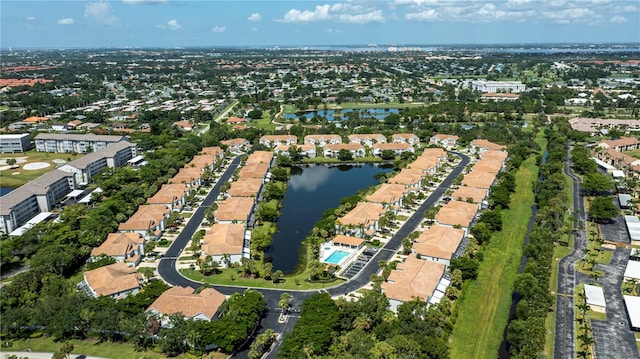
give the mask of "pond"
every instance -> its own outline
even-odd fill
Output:
[[[316,115],[326,118],[329,121],[340,119],[347,119],[349,112],[358,111],[360,118],[373,118],[378,120],[382,120],[391,114],[398,114],[400,109],[394,108],[368,108],[366,109],[344,109],[336,111],[337,110],[323,110],[304,112],[304,116],[308,119],[312,118]],[[283,117],[290,120],[299,118],[300,114],[296,113],[284,114]]]
[[[392,171],[392,165],[363,164],[365,165],[341,165],[337,166],[315,165],[304,167],[302,173],[292,176],[285,194],[281,215],[278,223],[279,231],[273,235],[272,244],[265,255],[273,261],[273,270],[280,270],[284,273],[292,273],[296,268],[299,258],[299,252],[301,243],[320,219],[325,210],[337,207],[341,199],[356,194],[360,190],[379,183],[374,177],[377,173]]]

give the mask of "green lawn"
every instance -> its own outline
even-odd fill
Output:
[[[55,159],[60,159],[66,161],[71,161],[82,157],[82,155],[66,153],[52,153],[38,152],[34,150],[23,153],[7,154],[2,154],[2,159],[16,158],[17,159],[27,157],[27,162],[17,164],[19,168],[4,170],[0,171],[0,187],[5,187],[16,188],[56,168],[56,164],[52,161]],[[51,166],[38,170],[24,170],[23,167],[26,164],[35,162],[44,162],[49,164]]]
[[[484,251],[484,260],[480,265],[478,278],[469,284],[467,290],[459,304],[459,312],[452,333],[450,347],[450,357],[454,359],[481,358],[496,358],[498,349],[502,340],[502,335],[507,323],[511,300],[512,289],[523,250],[522,246],[531,212],[530,207],[534,201],[532,186],[536,179],[538,171],[535,161],[536,157],[532,156],[523,163],[516,176],[516,189],[511,198],[511,209],[502,212],[504,226],[502,231],[494,234],[489,245]]]
[[[625,151],[624,153],[631,156],[636,158],[640,158],[640,149],[635,150]]]
[[[261,119],[251,121],[251,124],[258,128],[264,129],[265,130],[270,133],[274,131],[276,126],[271,122],[271,115],[269,111],[263,111],[263,115]]]

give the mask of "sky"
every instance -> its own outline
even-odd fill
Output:
[[[342,1],[218,0],[201,1],[181,0],[98,0],[91,1],[71,0],[1,0],[0,5],[0,48],[10,48],[196,47],[222,47],[237,46],[250,47],[376,44],[385,45],[510,44],[565,43],[607,43],[640,42],[640,0],[346,0]]]

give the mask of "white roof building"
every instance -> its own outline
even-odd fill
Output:
[[[638,261],[630,260],[627,265],[626,270],[625,268],[624,278],[625,280],[632,279],[640,280],[640,261]]]
[[[640,244],[640,220],[637,216],[633,216],[625,215],[624,218],[625,222],[630,238],[632,245],[636,244]]]
[[[586,284],[585,283],[584,290],[586,297],[586,302],[591,308],[591,310],[598,312],[605,312],[606,308],[606,303],[603,289],[604,288]]]
[[[631,329],[634,331],[640,331],[640,297],[624,295],[624,299],[627,310],[628,315],[630,322]]]

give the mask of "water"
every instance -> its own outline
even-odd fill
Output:
[[[301,243],[321,217],[326,209],[338,207],[340,199],[356,194],[360,190],[379,183],[373,176],[381,172],[389,172],[393,169],[379,167],[372,164],[355,166],[349,165],[331,166],[320,165],[304,168],[301,174],[292,176],[285,196],[278,224],[279,230],[273,237],[272,244],[266,253],[266,257],[270,257],[273,263],[273,270],[280,270],[284,273],[291,273],[295,270],[299,260],[299,251]]]
[[[304,116],[308,119],[310,119],[317,115],[331,121],[339,119],[349,119],[348,114],[354,111],[358,111],[360,118],[372,118],[378,120],[382,120],[391,114],[398,114],[400,109],[394,108],[385,109],[381,108],[368,108],[359,110],[349,109],[345,109],[337,111],[335,110],[321,110],[304,112]],[[286,114],[282,115],[286,119],[296,119],[300,116],[296,113]]]
[[[337,250],[324,260],[324,262],[334,264],[338,264],[343,259],[349,255],[351,253],[343,251]]]
[[[8,193],[12,191],[13,190],[12,188],[4,187],[0,187],[0,196],[3,196]]]

